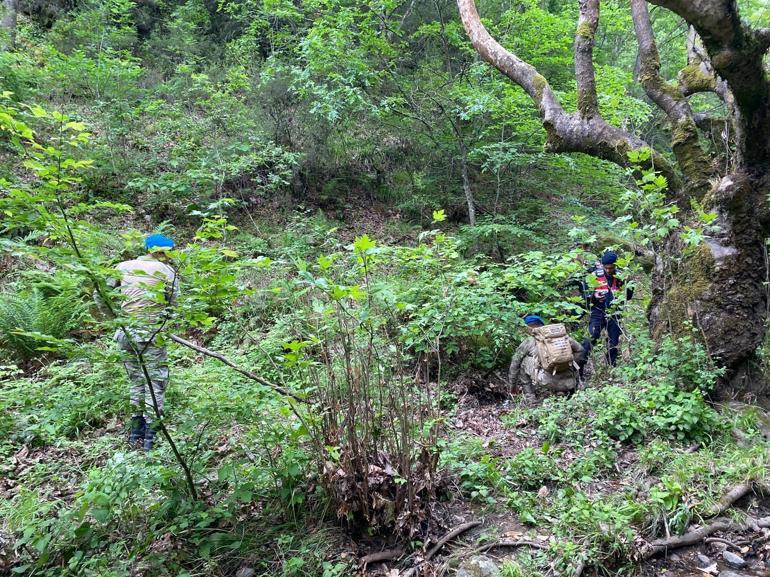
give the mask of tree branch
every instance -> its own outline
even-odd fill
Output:
[[[719,519],[710,524],[702,526],[687,532],[683,535],[660,539],[643,545],[639,550],[639,560],[646,560],[674,549],[694,545],[700,542],[714,533],[718,531],[744,531],[752,528],[752,523],[740,523],[727,519]],[[770,527],[770,516],[753,521],[753,525],[762,528]]]
[[[677,88],[663,79],[660,72],[660,60],[648,9],[646,0],[631,0],[631,6],[632,18],[639,50],[639,80],[650,99],[670,117],[680,117],[684,112],[681,105],[684,98]]]
[[[500,45],[488,32],[482,23],[476,8],[474,0],[458,0],[457,2],[462,22],[472,44],[481,57],[511,79],[515,83],[524,89],[535,102],[544,121],[548,122],[557,116],[566,114],[545,78],[530,64],[520,59]]]
[[[739,161],[749,167],[756,167],[763,170],[768,157],[768,138],[770,134],[770,123],[768,119],[768,105],[770,101],[770,86],[763,67],[763,58],[767,48],[770,35],[763,30],[755,31],[741,21],[735,0],[647,0],[651,3],[667,8],[677,14],[694,27],[702,40],[716,74],[725,80],[735,100],[736,112],[736,139]]]
[[[588,117],[598,114],[598,102],[595,78],[595,70],[593,62],[593,50],[599,19],[600,7],[599,0],[579,0],[580,14],[575,37],[574,50],[575,72],[576,76],[578,104],[578,110],[582,117]]]
[[[582,152],[626,167],[631,166],[627,154],[631,150],[646,148],[652,150],[652,164],[666,177],[672,189],[677,190],[682,186],[673,167],[646,142],[608,123],[598,114],[585,118],[565,112],[546,79],[530,64],[520,59],[502,46],[491,36],[482,23],[473,0],[457,0],[461,20],[472,44],[480,56],[522,88],[535,101],[547,135],[545,149],[550,152]]]
[[[714,92],[729,108],[732,114],[737,117],[734,99],[726,82],[716,74],[708,56],[698,44],[698,34],[694,27],[690,26],[688,37],[688,64],[678,73],[678,81],[683,95],[688,96],[702,92]]]
[[[173,334],[167,336],[173,341],[207,356],[214,358],[233,369],[237,372],[284,396],[289,397],[298,402],[306,402],[295,394],[281,386],[272,383],[250,371],[237,365],[219,353],[199,345]]]
[[[640,69],[639,80],[650,99],[665,112],[671,124],[672,132],[672,149],[686,179],[684,192],[698,196],[705,194],[710,188],[709,179],[713,171],[707,156],[699,142],[699,135],[688,100],[677,87],[666,81],[661,74],[660,58],[656,43],[646,0],[631,0],[632,17],[639,49]]]

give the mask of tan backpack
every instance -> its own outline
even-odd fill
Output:
[[[571,343],[564,325],[560,323],[547,325],[533,329],[533,333],[536,343],[539,360],[542,368],[549,373],[554,374],[570,369],[574,366],[575,362],[572,350]]]

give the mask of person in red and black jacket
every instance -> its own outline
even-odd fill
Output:
[[[619,340],[622,332],[619,322],[620,311],[624,302],[630,300],[633,295],[633,287],[625,285],[624,281],[618,277],[616,268],[617,254],[613,251],[606,251],[601,259],[601,264],[591,268],[590,272],[595,275],[598,283],[593,291],[585,293],[586,303],[590,311],[589,322],[589,338],[585,339],[583,346],[587,358],[592,348],[598,341],[603,329],[607,329],[608,343],[607,359],[610,365],[615,366],[617,361]],[[625,300],[620,296],[625,286]]]

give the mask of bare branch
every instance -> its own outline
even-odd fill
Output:
[[[205,355],[216,359],[245,376],[259,383],[264,386],[273,390],[281,395],[288,397],[298,402],[305,402],[304,400],[292,392],[283,387],[274,384],[254,373],[237,365],[219,353],[203,347],[176,335],[171,334],[167,336],[175,342]]]
[[[595,71],[593,61],[593,49],[595,41],[595,36],[599,21],[600,7],[599,0],[580,0],[580,14],[577,27],[574,46],[574,55],[578,103],[578,110],[582,117],[588,117],[598,114],[598,102],[595,78]]]
[[[680,116],[685,112],[680,105],[684,99],[678,89],[663,79],[660,72],[660,60],[651,23],[646,0],[631,0],[632,17],[638,45],[640,63],[639,80],[650,99],[664,111],[669,117],[673,115]]]
[[[551,152],[581,152],[625,166],[630,166],[627,153],[632,150],[646,148],[653,150],[652,163],[664,174],[673,190],[682,186],[672,166],[646,142],[606,122],[598,113],[587,118],[565,112],[548,82],[533,66],[517,57],[502,46],[491,36],[482,23],[473,0],[457,0],[461,20],[473,46],[481,57],[525,90],[537,105],[547,136],[545,148]]]
[[[717,531],[743,531],[753,528],[751,523],[738,523],[729,519],[719,519],[710,524],[698,527],[689,531],[683,535],[679,536],[674,536],[654,541],[646,544],[639,549],[638,555],[640,560],[646,560],[665,553],[673,549],[694,545],[702,541]],[[765,528],[770,527],[770,516],[756,520],[753,524],[760,528]]]
[[[539,108],[541,116],[547,122],[556,116],[566,114],[545,78],[537,72],[533,66],[517,57],[502,46],[490,35],[482,23],[476,8],[474,0],[458,0],[458,7],[464,27],[470,38],[472,44],[482,58],[508,77],[515,83],[524,89],[535,102]]]

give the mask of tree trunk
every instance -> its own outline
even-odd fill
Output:
[[[9,50],[15,47],[16,28],[17,20],[17,0],[2,0],[3,11],[0,23],[0,28],[2,28],[3,35],[0,39],[0,49],[5,50]]]
[[[476,222],[475,203],[469,177],[467,161],[466,157],[467,155],[464,145],[462,146],[461,155],[461,171],[463,183],[463,188],[467,202],[469,222],[471,226],[475,226]]]
[[[713,224],[715,230],[697,248],[686,247],[675,235],[669,239],[664,250],[657,255],[653,286],[653,297],[648,313],[653,336],[658,338],[668,333],[676,335],[688,332],[690,323],[704,343],[711,357],[727,370],[723,382],[716,392],[717,397],[767,394],[767,384],[756,368],[755,350],[763,343],[766,331],[765,323],[768,316],[768,266],[765,247],[765,202],[757,202],[757,198],[767,198],[768,190],[766,176],[759,174],[736,173],[724,177],[716,188],[705,198],[711,210],[719,215]]]

